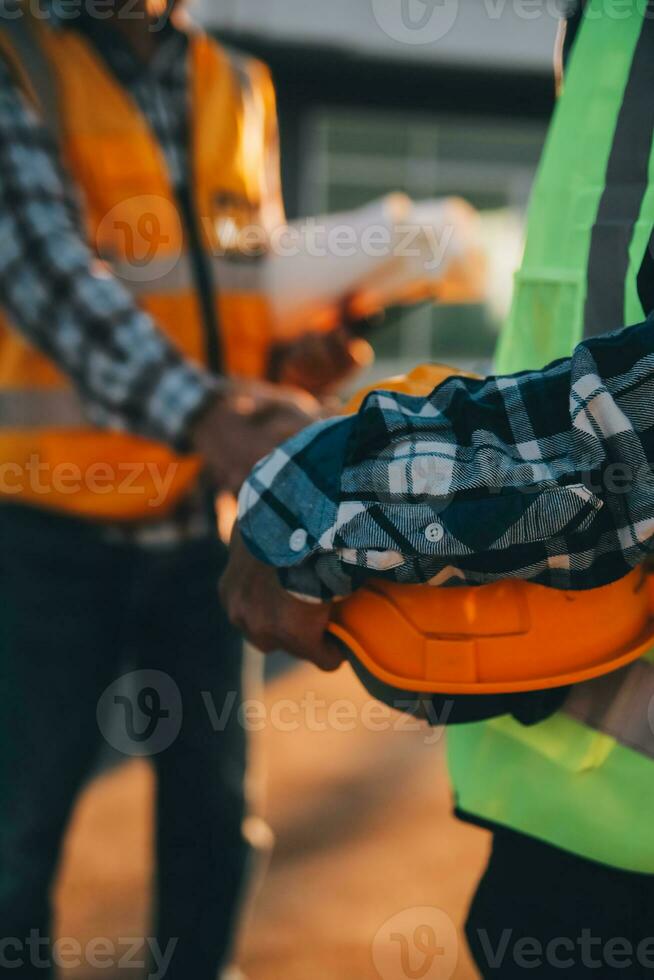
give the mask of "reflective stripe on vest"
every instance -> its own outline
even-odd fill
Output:
[[[60,429],[86,429],[90,425],[80,399],[72,389],[25,388],[23,389],[0,389],[0,428],[9,430],[39,429],[56,427]]]
[[[155,259],[142,266],[130,262],[113,259],[107,261],[113,273],[136,298],[141,298],[154,295],[170,295],[192,291],[194,287],[194,277],[192,263],[189,255],[183,254],[171,266],[171,261],[165,258]],[[222,289],[232,294],[247,295],[254,295],[261,293],[262,283],[261,262],[251,258],[243,259],[236,257],[213,256],[207,252],[206,258],[213,275],[220,284]]]
[[[654,11],[652,3],[632,6],[630,14],[618,21],[607,13],[603,0],[589,0],[545,147],[530,202],[524,261],[517,275],[513,306],[498,349],[497,372],[504,373],[539,367],[556,358],[568,356],[584,335],[600,333],[642,319],[643,274],[654,216],[654,162],[652,147],[654,116],[650,97],[654,74]],[[587,858],[627,870],[654,873],[654,834],[650,831],[654,809],[654,669],[648,658],[602,680],[583,683],[572,691],[562,711],[537,726],[525,727],[509,716],[448,731],[448,755],[459,810],[485,821],[507,826]]]

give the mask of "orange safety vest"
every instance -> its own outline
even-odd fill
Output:
[[[0,49],[29,97],[56,131],[64,164],[82,194],[88,241],[98,256],[98,275],[110,268],[162,331],[192,362],[218,369],[209,356],[212,346],[220,351],[220,369],[234,376],[264,376],[271,337],[271,319],[258,281],[267,228],[282,218],[274,89],[267,69],[261,63],[233,54],[200,32],[189,32],[193,221],[214,289],[213,306],[219,336],[212,341],[196,285],[188,224],[169,177],[163,153],[141,112],[87,41],[74,30],[58,30],[25,14],[19,21],[6,21],[0,29]],[[191,488],[201,468],[198,458],[180,457],[161,444],[127,434],[93,428],[69,379],[0,314],[0,493],[5,498],[99,520],[131,521],[163,516]]]

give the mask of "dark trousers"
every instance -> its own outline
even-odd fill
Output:
[[[482,977],[521,980],[531,977],[554,979],[592,977],[602,980],[613,977],[654,978],[654,876],[624,872],[582,859],[530,838],[506,830],[495,833],[490,861],[471,906],[466,928],[469,946]]]
[[[0,507],[0,930],[2,973],[10,967],[15,978],[48,977],[48,969],[33,964],[49,959],[45,945],[35,957],[24,944],[31,934],[50,935],[50,892],[69,815],[77,794],[96,761],[104,737],[126,755],[150,755],[157,775],[155,922],[152,937],[163,951],[176,940],[174,956],[166,977],[176,980],[212,980],[228,955],[249,853],[242,833],[246,755],[245,734],[237,714],[241,696],[242,643],[219,607],[216,586],[225,555],[219,543],[207,540],[156,552],[107,542],[94,526],[14,505]],[[125,670],[137,670],[135,690],[127,693],[108,688]],[[106,707],[113,707],[113,722],[106,717]]]

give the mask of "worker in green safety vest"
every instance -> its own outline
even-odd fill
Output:
[[[654,931],[654,818],[651,809],[654,762],[651,737],[636,745],[633,733],[639,722],[649,731],[648,706],[654,694],[654,672],[651,655],[631,669],[574,690],[563,709],[544,722],[528,727],[509,716],[449,730],[448,753],[458,815],[495,829],[493,854],[471,909],[466,932],[483,976],[523,977],[526,964],[516,962],[515,941],[533,936],[542,952],[540,966],[531,964],[534,976],[613,976],[605,945],[613,939],[626,939],[625,954],[614,958],[615,975],[654,976]],[[539,367],[559,357],[567,357],[580,340],[638,320],[654,309],[654,152],[652,142],[654,119],[654,10],[649,3],[635,3],[619,18],[607,16],[603,0],[589,0],[583,15],[578,4],[573,31],[568,28],[563,91],[553,119],[530,202],[525,253],[517,278],[512,309],[500,343],[495,367],[501,374]],[[513,934],[504,956],[494,957],[507,927]],[[585,930],[593,930],[594,947],[582,950]],[[610,930],[601,935],[598,920]]]
[[[242,490],[239,526],[222,590],[228,612],[264,649],[282,643],[298,656],[320,663],[329,653],[327,604],[294,609],[275,578],[279,569],[286,590],[319,599],[347,594],[375,575],[435,585],[477,584],[512,575],[561,588],[593,588],[624,575],[654,552],[654,499],[645,489],[631,501],[575,483],[564,505],[548,504],[546,490],[560,491],[543,447],[556,442],[551,458],[577,464],[575,445],[600,446],[600,461],[614,448],[654,464],[654,319],[610,337],[604,335],[654,312],[654,0],[589,0],[574,5],[565,44],[566,74],[530,203],[525,254],[496,362],[499,374],[534,373],[475,382],[452,378],[423,398],[372,392],[354,419],[314,427],[258,465]],[[629,668],[571,689],[545,718],[509,715],[448,730],[449,758],[458,816],[493,830],[492,856],[469,912],[466,935],[483,978],[654,976],[654,659],[651,652]],[[455,478],[438,478],[453,493],[440,512],[431,506],[439,491],[419,478],[439,455]],[[411,470],[420,486],[388,476],[402,455],[424,467]],[[497,485],[486,461],[497,450],[515,482]],[[537,505],[521,504],[505,487],[537,489]],[[612,388],[611,359],[618,363],[620,397]],[[536,439],[530,424],[537,415],[542,427]],[[576,535],[586,549],[565,547]]]

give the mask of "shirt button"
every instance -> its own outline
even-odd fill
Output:
[[[296,553],[300,552],[305,548],[308,536],[306,530],[299,528],[290,535],[289,545],[291,550]]]
[[[425,530],[425,535],[428,541],[435,543],[439,542],[443,539],[445,532],[444,528],[440,522],[434,522],[427,526]]]

